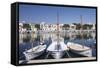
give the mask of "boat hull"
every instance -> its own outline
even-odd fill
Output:
[[[68,42],[67,47],[68,45],[69,50],[74,53],[79,54],[84,56],[91,57],[92,55],[92,49],[86,46],[85,46],[75,43]]]
[[[50,52],[50,54],[54,57],[52,58],[59,59],[62,57],[63,57],[63,56],[65,53],[65,51],[69,50],[66,45],[66,44],[63,43],[65,42],[60,42],[60,47],[59,48],[55,48],[57,47],[57,42],[52,42],[51,44],[47,49],[48,52]]]
[[[71,52],[81,55],[89,57],[92,57],[92,50],[91,49],[82,51],[78,51],[71,49],[70,50]]]
[[[47,45],[40,45],[44,48],[42,49],[38,49],[38,51],[36,51],[36,49],[38,46],[33,48],[33,52],[32,49],[32,48],[22,53],[25,55],[26,60],[30,60],[35,58],[41,55],[45,52],[46,46]]]
[[[53,58],[58,59],[62,58],[64,56],[65,52],[66,51],[52,51],[50,52],[53,57]]]
[[[36,53],[31,53],[33,52],[29,53],[24,52],[24,54],[26,57],[25,56],[26,60],[30,60],[35,58],[39,56],[45,52],[43,51]]]

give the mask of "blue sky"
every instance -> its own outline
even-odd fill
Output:
[[[96,9],[87,8],[83,8],[69,7],[59,7],[47,6],[33,5],[20,5],[19,8],[19,22],[25,21],[27,23],[31,23],[29,22],[34,23],[38,23],[43,22],[50,23],[54,24],[52,23],[57,23],[57,12],[59,12],[59,23],[69,24],[72,23],[80,23],[80,15],[84,16],[83,17],[83,23],[95,23],[96,19],[95,20],[96,14]]]

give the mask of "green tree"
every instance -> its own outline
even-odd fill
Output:
[[[93,26],[94,25],[89,25],[89,29],[91,29]]]
[[[81,24],[79,23],[74,23],[72,24],[76,25],[76,29],[79,30],[81,29]]]
[[[83,27],[83,29],[90,29],[94,26],[89,24],[88,24],[84,24]]]
[[[66,30],[70,27],[69,24],[65,24],[64,23],[63,28]]]
[[[35,26],[37,29],[38,31],[40,29],[40,25],[39,24],[35,24]]]
[[[89,25],[88,24],[84,24],[83,27],[84,30],[88,29]]]
[[[26,28],[27,30],[31,30],[31,26],[28,24],[23,24],[23,28]]]
[[[76,24],[76,29],[79,30],[81,29],[81,24]]]

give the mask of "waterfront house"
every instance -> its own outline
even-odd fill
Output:
[[[37,27],[36,29],[35,24],[30,24],[31,30],[31,32],[36,32],[37,31]]]
[[[92,28],[94,31],[96,27],[95,28],[95,24],[91,24],[93,25]]]
[[[48,24],[44,22],[43,21],[40,25],[40,29],[44,31],[56,31],[57,29],[57,24]],[[59,31],[61,31],[63,26],[63,24],[59,24]]]

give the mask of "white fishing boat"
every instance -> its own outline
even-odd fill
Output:
[[[46,45],[42,44],[39,45],[34,47],[28,50],[27,50],[24,52],[23,53],[25,56],[26,60],[34,59],[35,58],[39,56],[44,53],[45,49],[46,49]]]
[[[65,43],[63,42],[65,41],[60,41],[58,45],[57,40],[53,41],[52,42],[47,49],[47,51],[54,57],[52,58],[59,59],[62,57],[63,57],[63,56],[66,52],[68,49]]]
[[[92,49],[91,48],[77,43],[69,42],[68,41],[67,45],[70,51],[75,52],[73,53],[79,54],[84,56],[91,57],[92,55]]]
[[[52,38],[52,42],[47,49],[47,51],[54,57],[52,58],[59,59],[62,57],[63,57],[63,56],[68,49],[65,43],[64,44],[64,39],[60,37],[59,32],[59,17],[57,13],[57,35],[56,36]]]
[[[92,55],[92,49],[91,48],[84,45],[83,45],[76,43],[72,42],[68,42],[67,45],[70,51],[71,51],[78,54],[85,56],[91,57]],[[82,21],[82,16],[80,16],[81,22],[81,28],[80,32],[81,36],[81,40],[83,40],[83,30],[82,32],[83,28]]]

